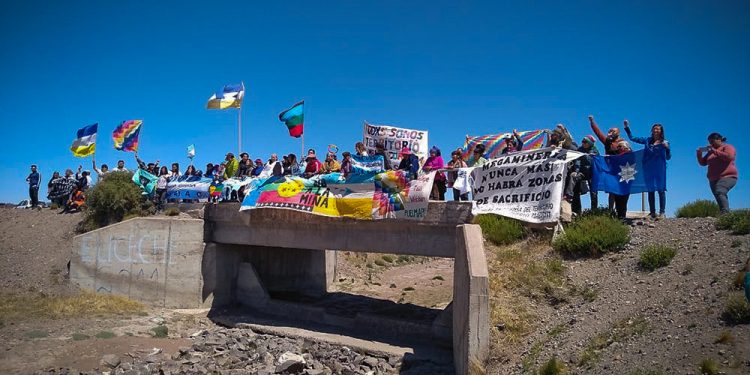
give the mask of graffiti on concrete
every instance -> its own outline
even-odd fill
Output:
[[[83,263],[96,263],[100,264],[117,263],[156,264],[173,264],[174,262],[169,256],[169,234],[166,230],[161,233],[146,233],[137,235],[131,234],[126,237],[111,235],[101,238],[105,243],[100,245],[96,242],[100,240],[100,237],[96,235],[85,236],[81,238],[80,258]]]

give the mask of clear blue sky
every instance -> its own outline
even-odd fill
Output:
[[[346,151],[362,138],[362,120],[430,131],[429,142],[447,150],[462,145],[464,136],[552,127],[559,121],[568,125],[577,140],[590,132],[586,117],[592,113],[602,126],[620,125],[626,117],[637,135],[646,134],[654,121],[663,123],[674,152],[668,171],[668,212],[694,198],[712,198],[703,169],[696,164],[694,151],[712,131],[722,132],[739,151],[740,184],[729,194],[733,207],[749,207],[750,151],[740,139],[750,130],[750,1],[592,1],[484,2],[462,1],[220,2],[147,2],[15,1],[4,4],[0,19],[0,135],[4,145],[0,174],[6,178],[0,189],[0,201],[15,202],[26,197],[28,166],[36,162],[47,180],[52,171],[83,164],[90,169],[90,158],[75,159],[68,150],[78,128],[96,122],[100,124],[97,162],[113,165],[121,157],[134,167],[132,155],[112,149],[111,130],[125,119],[143,119],[140,154],[144,159],[186,163],[186,145],[196,144],[198,165],[221,160],[226,150],[236,152],[236,112],[205,110],[206,99],[225,84],[245,81],[247,90],[244,112],[243,148],[253,157],[267,158],[270,153],[300,153],[299,140],[290,138],[285,127],[276,115],[299,100],[306,99],[306,145],[322,150],[331,142]],[[640,207],[640,199],[631,199],[631,208]]]

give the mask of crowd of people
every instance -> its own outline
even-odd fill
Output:
[[[158,178],[153,199],[161,207],[166,200],[167,184],[172,180],[182,177],[205,177],[219,183],[232,178],[241,179],[257,177],[286,176],[312,177],[318,175],[339,172],[346,178],[352,173],[352,155],[367,156],[368,152],[362,142],[354,144],[354,153],[342,152],[340,162],[337,148],[330,148],[321,162],[314,148],[300,161],[294,153],[280,157],[274,152],[265,161],[259,158],[252,160],[247,152],[241,152],[238,159],[229,151],[221,163],[208,163],[202,171],[191,164],[182,172],[179,163],[171,163],[170,168],[160,165],[159,160],[146,163],[134,152],[137,167]],[[653,124],[649,135],[645,137],[634,136],[627,120],[622,124],[629,141],[623,138],[619,128],[613,126],[604,134],[592,115],[588,117],[593,135],[585,135],[578,144],[566,127],[560,124],[547,133],[547,147],[558,147],[583,153],[584,157],[577,159],[569,165],[564,191],[564,199],[569,202],[574,213],[580,214],[582,210],[581,195],[589,194],[591,208],[599,207],[598,192],[592,189],[593,156],[601,154],[596,143],[601,142],[604,155],[620,155],[634,151],[630,143],[643,145],[645,153],[664,152],[667,160],[671,158],[670,145],[665,136],[664,128],[660,123]],[[448,189],[452,189],[454,201],[469,201],[470,192],[463,192],[454,187],[460,168],[481,166],[488,161],[484,144],[477,144],[468,158],[464,159],[462,148],[451,151],[450,159],[446,164],[439,147],[433,146],[429,151],[429,156],[422,160],[407,147],[399,151],[399,165],[393,165],[383,145],[377,143],[375,154],[383,156],[384,170],[402,170],[413,180],[421,173],[436,172],[430,199],[443,200]],[[697,150],[698,164],[708,167],[709,185],[722,212],[729,211],[728,193],[736,183],[738,174],[735,163],[736,151],[719,133],[711,133],[708,137],[709,145]],[[75,174],[70,168],[62,175],[55,171],[48,183],[49,199],[67,212],[78,210],[85,204],[85,192],[92,184],[91,173],[80,166]],[[652,218],[664,217],[666,204],[666,191],[648,192],[649,213]],[[32,207],[38,206],[38,192],[42,177],[35,164],[27,178]],[[621,218],[625,218],[629,196],[609,193],[608,207]],[[520,152],[525,144],[518,132],[514,129],[512,134],[504,139],[501,154]],[[123,159],[118,161],[115,168],[110,169],[106,163],[97,168],[96,160],[92,157],[92,167],[99,180],[114,172],[129,172]],[[244,193],[242,187],[238,192],[222,197],[227,200],[242,200]],[[211,198],[215,201],[223,194],[216,194]]]

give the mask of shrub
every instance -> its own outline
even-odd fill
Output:
[[[480,225],[484,237],[491,242],[497,245],[507,245],[527,237],[528,233],[526,229],[519,221],[493,214],[484,214],[477,216],[474,220],[475,223]]]
[[[132,175],[124,172],[114,172],[109,174],[87,192],[86,205],[86,216],[80,229],[84,231],[91,230],[122,221],[127,216],[140,216],[149,213],[148,210],[152,205],[144,199],[140,188],[131,181]]]
[[[179,209],[175,207],[172,207],[165,210],[164,213],[167,216],[177,216],[180,214],[180,210]]]
[[[700,365],[700,370],[701,374],[708,375],[716,375],[719,373],[718,364],[712,359],[708,358],[703,360]]]
[[[720,213],[718,205],[714,201],[706,200],[697,200],[686,204],[676,210],[675,216],[678,218],[687,218],[710,217],[717,217]]]
[[[731,293],[728,297],[723,315],[724,320],[732,324],[745,324],[750,323],[750,303],[742,293]]]
[[[164,338],[168,337],[168,327],[163,325],[158,326],[154,327],[150,330],[153,332],[153,337],[158,338]]]
[[[104,339],[108,339],[113,338],[116,336],[113,332],[109,331],[100,331],[94,336],[97,338]]]
[[[715,226],[717,230],[732,230],[732,234],[742,235],[750,233],[750,210],[746,209],[737,210],[721,215],[717,220]]]
[[[382,259],[376,259],[374,262],[375,264],[379,266],[384,267],[387,265]]]
[[[60,209],[60,206],[56,203],[52,203],[52,205],[51,203],[49,207],[50,209],[51,210],[56,210]]]
[[[560,361],[555,357],[553,357],[543,365],[539,369],[536,373],[538,375],[558,375],[567,373],[567,367],[564,362]]]
[[[383,255],[382,258],[385,262],[392,263],[396,260],[395,259],[393,255],[391,255],[385,254],[387,255]]]
[[[564,234],[553,241],[553,247],[558,251],[564,254],[572,256],[598,256],[611,251],[615,251],[621,249],[629,240],[629,227],[618,220],[609,216],[583,216],[569,225]]]
[[[668,265],[677,253],[675,249],[671,247],[658,244],[660,245],[651,245],[647,247],[641,252],[639,265],[646,270],[651,271]]]

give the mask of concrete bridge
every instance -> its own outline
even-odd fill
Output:
[[[482,373],[489,354],[489,309],[487,268],[480,227],[471,223],[470,204],[455,202],[430,202],[427,218],[422,221],[384,220],[369,221],[317,216],[290,210],[262,209],[240,212],[238,204],[205,205],[204,219],[137,218],[77,236],[71,262],[71,280],[84,288],[100,292],[120,294],[151,305],[172,308],[210,307],[214,309],[237,305],[275,316],[357,330],[367,327],[380,333],[399,335],[409,334],[421,337],[425,341],[452,348],[454,365],[457,374]],[[331,315],[325,305],[301,302],[325,298],[335,277],[336,252],[343,250],[353,252],[372,252],[454,258],[453,302],[443,310],[430,315],[432,321],[427,324],[399,320],[398,316],[376,317],[370,310]]]

